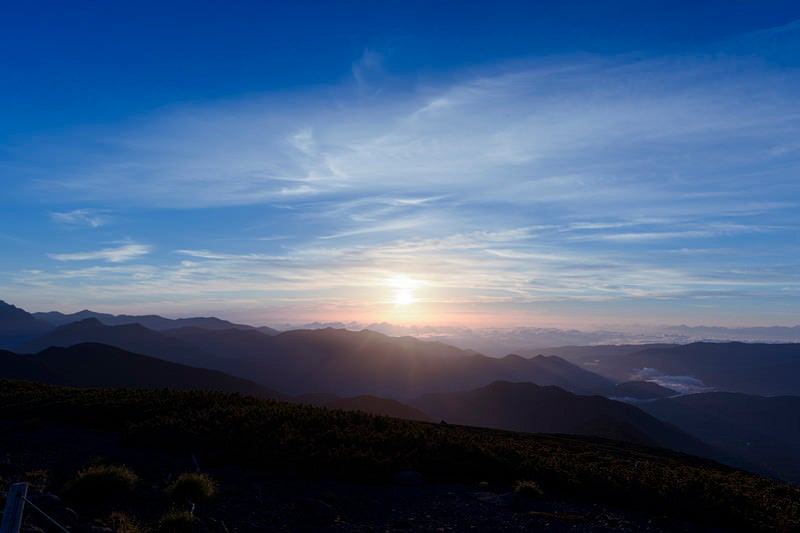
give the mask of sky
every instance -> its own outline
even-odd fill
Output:
[[[0,7],[0,298],[30,311],[156,313],[168,316],[214,315],[256,324],[344,321],[475,326],[588,327],[611,324],[796,325],[800,308],[800,3],[775,1],[681,2],[441,2],[409,1],[252,2],[4,2]]]

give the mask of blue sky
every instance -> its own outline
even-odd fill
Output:
[[[333,320],[369,322],[580,327],[611,324],[795,325],[800,315],[800,7],[791,2],[573,2],[352,2],[148,3],[17,3],[0,7],[0,183],[0,298],[30,310],[146,312],[175,316],[210,314],[261,324]]]

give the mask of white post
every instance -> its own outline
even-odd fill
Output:
[[[27,494],[28,484],[24,482],[11,485],[7,498],[5,507],[0,526],[0,533],[19,533],[22,521],[23,511],[25,500]]]

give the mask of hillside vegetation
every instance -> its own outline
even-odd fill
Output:
[[[207,464],[234,464],[286,475],[323,475],[355,480],[380,481],[399,471],[413,469],[430,479],[514,483],[521,480],[533,481],[546,492],[595,501],[604,501],[640,511],[666,514],[703,524],[748,531],[784,531],[800,529],[800,490],[688,455],[594,438],[557,435],[537,435],[401,420],[355,412],[336,411],[227,393],[116,389],[75,389],[5,380],[0,382],[0,415],[4,418],[43,419],[76,424],[91,428],[121,432],[121,443],[184,453],[191,451]]]

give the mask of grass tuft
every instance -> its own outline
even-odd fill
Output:
[[[156,533],[193,533],[199,530],[199,524],[196,518],[192,514],[187,511],[172,510],[161,516],[159,520],[156,529]]]
[[[92,500],[103,502],[126,497],[132,493],[139,479],[133,471],[124,465],[95,465],[78,472],[77,477],[67,486],[67,491],[70,496],[79,500],[83,500],[88,503]]]
[[[182,473],[178,477],[166,490],[169,495],[177,500],[189,500],[196,503],[205,502],[214,496],[218,490],[216,484],[206,473]]]

